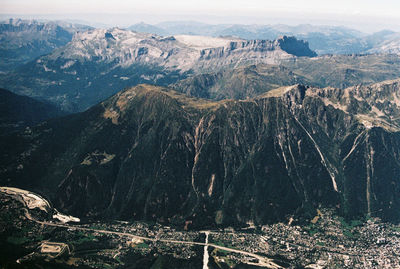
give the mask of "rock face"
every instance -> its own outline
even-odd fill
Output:
[[[258,40],[249,41],[233,38],[216,38],[193,36],[160,37],[155,35],[139,33],[114,28],[109,30],[98,29],[77,33],[67,45],[21,67],[13,73],[9,74],[0,79],[0,84],[5,86],[17,93],[37,98],[43,98],[58,105],[67,111],[82,111],[128,86],[143,83],[148,83],[160,85],[167,85],[185,77],[189,74],[203,72],[215,72],[225,68],[260,63],[276,64],[284,59],[289,60],[296,58],[295,43],[299,44],[299,55],[304,55],[305,43],[293,39],[289,42]],[[283,45],[289,53],[279,46]]]
[[[252,220],[258,224],[288,220],[289,216],[302,217],[313,216],[317,207],[334,207],[342,214],[351,218],[367,215],[379,216],[387,220],[399,221],[400,199],[399,161],[400,151],[399,119],[395,117],[399,111],[400,81],[396,80],[365,87],[356,87],[343,90],[310,88],[298,85],[276,89],[256,98],[245,101],[226,101],[215,102],[190,98],[165,88],[141,85],[125,90],[85,112],[49,122],[21,135],[3,139],[0,145],[19,145],[2,151],[0,172],[1,184],[27,188],[44,195],[65,212],[82,218],[90,217],[155,220],[166,223],[182,224],[189,219],[197,226],[212,225],[240,225]]]
[[[10,19],[9,21],[0,24],[0,55],[2,59],[0,66],[0,71],[4,72],[8,72],[21,65],[33,60],[38,57],[51,52],[55,49],[64,45],[70,42],[74,33],[80,30],[86,30],[89,28],[83,26],[68,24],[63,24],[63,26],[53,22],[46,23],[42,23],[35,21],[29,21],[17,19]]]
[[[290,54],[292,54],[298,56],[302,56],[313,57],[317,56],[317,54],[309,48],[309,46],[308,42],[304,41],[300,41],[295,38],[296,37],[290,37],[284,36],[276,40],[280,48]]]

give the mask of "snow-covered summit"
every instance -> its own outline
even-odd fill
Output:
[[[200,50],[210,48],[224,47],[228,46],[230,42],[237,41],[242,41],[244,40],[235,38],[215,37],[202,36],[192,35],[177,35],[175,36],[174,36],[178,41],[188,46],[189,47]]]

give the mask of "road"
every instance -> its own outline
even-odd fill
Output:
[[[100,229],[89,228],[72,225],[42,221],[36,219],[29,213],[29,209],[39,207],[37,204],[44,204],[50,207],[50,205],[47,200],[29,191],[15,188],[0,187],[0,191],[17,199],[24,204],[25,208],[24,207],[25,215],[28,220],[35,222],[42,225],[77,230],[91,232],[114,235],[123,236],[138,239],[145,241],[160,242],[187,245],[195,245],[214,248],[243,255],[252,257],[258,260],[258,263],[250,263],[253,265],[275,269],[284,268],[273,262],[273,260],[250,252],[217,245],[216,244],[208,243],[208,240],[204,243],[199,242],[165,239],[161,239],[141,236],[134,234],[123,232],[112,231]],[[28,201],[29,203],[33,199],[35,200],[33,206],[29,207]],[[29,200],[22,195],[34,195]],[[201,231],[201,233],[206,233],[206,240],[210,231]],[[47,212],[47,208],[39,208]]]
[[[109,234],[128,237],[138,239],[140,239],[144,241],[161,242],[178,244],[189,245],[207,246],[222,250],[236,253],[252,257],[258,260],[258,263],[250,263],[253,265],[275,269],[284,268],[273,262],[273,260],[250,252],[245,251],[222,246],[210,243],[206,243],[198,242],[177,240],[165,239],[160,239],[149,237],[141,236],[129,233],[123,232],[112,231],[100,229],[96,229],[70,225],[50,222],[45,221],[41,221],[34,218],[29,214],[28,210],[26,210],[25,214],[28,219],[39,224],[44,225],[55,227],[59,227],[68,229],[100,233],[105,234]]]

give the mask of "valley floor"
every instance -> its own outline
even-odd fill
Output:
[[[347,221],[335,215],[332,210],[320,209],[309,225],[301,226],[281,223],[242,230],[229,229],[210,231],[184,231],[154,223],[138,222],[101,222],[81,224],[62,223],[59,218],[50,217],[62,214],[50,207],[50,203],[38,195],[24,190],[0,188],[1,208],[0,227],[0,265],[4,268],[20,267],[25,268],[50,268],[56,264],[61,268],[154,268],[202,268],[302,268],[400,268],[400,226],[380,222],[379,219],[372,219]],[[80,220],[69,216],[68,220]],[[14,255],[9,255],[8,251],[12,251]]]

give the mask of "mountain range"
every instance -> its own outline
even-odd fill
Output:
[[[63,46],[69,42],[74,34],[79,31],[84,31],[91,28],[87,26],[62,22],[51,22],[43,23],[33,20],[10,19],[9,21],[3,22],[0,23],[0,56],[2,60],[0,63],[0,72],[8,72],[23,64],[33,60],[38,57],[52,52],[56,48]]]
[[[317,55],[308,48],[308,44],[293,37],[283,37],[274,41],[260,40],[254,40],[250,41],[241,39],[204,37],[183,35],[172,37],[164,37],[114,28],[109,30],[99,29],[77,33],[69,43],[51,53],[19,67],[12,72],[0,76],[0,85],[16,93],[47,100],[70,112],[82,111],[128,86],[144,83],[151,83],[159,85],[167,85],[187,76],[193,73],[212,72],[225,68],[242,66],[260,63],[275,64],[285,59],[289,60],[301,56],[313,57]]]
[[[294,26],[280,24],[272,25],[254,25],[224,24],[214,25],[190,21],[184,22],[180,21],[163,22],[153,25],[142,23],[132,25],[128,29],[140,32],[145,32],[157,34],[162,36],[183,34],[213,36],[233,36],[246,39],[268,39],[272,40],[278,38],[283,35],[294,36],[298,38],[309,42],[311,49],[315,51],[320,55],[325,54],[383,53],[398,53],[399,41],[399,33],[386,30],[372,34],[368,34],[349,28],[341,26],[321,26],[305,24]],[[387,49],[387,43],[391,43],[396,49]]]
[[[339,214],[349,217],[378,216],[386,220],[399,221],[400,199],[400,167],[398,160],[400,145],[400,80],[393,80],[367,86],[356,86],[344,89],[307,87],[299,84],[272,90],[247,101],[223,100],[218,102],[189,97],[171,89],[147,85],[139,85],[121,92],[84,112],[49,121],[19,135],[7,136],[0,142],[2,147],[0,177],[1,183],[30,189],[45,196],[64,212],[83,218],[153,220],[163,223],[179,225],[191,220],[195,227],[226,225],[244,225],[249,221],[259,224],[312,217],[318,207],[335,208]]]
[[[326,87],[330,86],[342,89],[356,85],[365,84],[371,84],[386,80],[395,79],[399,77],[400,57],[396,55],[360,55],[356,56],[342,55],[326,55],[312,58],[303,57],[297,58],[292,61],[283,61],[278,65],[267,65],[263,64],[253,65],[231,69],[226,69],[219,72],[196,74],[170,85],[176,90],[191,96],[199,97],[218,100],[230,98],[235,99],[243,99],[255,97],[260,94],[281,86],[286,86],[298,83],[318,87]]]
[[[308,43],[292,37],[284,36],[274,41],[262,40],[250,40],[228,37],[213,37],[182,35],[164,37],[152,34],[134,32],[117,28],[107,29],[90,29],[86,31],[78,31],[71,26],[76,32],[69,42],[47,54],[25,64],[21,64],[14,70],[0,75],[0,86],[13,92],[49,102],[68,112],[82,111],[125,88],[142,83],[146,83],[164,86],[170,85],[179,91],[194,96],[215,99],[231,98],[240,99],[253,97],[276,87],[299,83],[321,87],[333,86],[343,88],[362,83],[373,83],[385,80],[398,78],[400,61],[400,56],[395,54],[337,55],[318,56],[308,47]],[[256,65],[255,72],[250,72],[249,65]]]
[[[155,32],[161,26],[160,35],[116,28],[94,29],[85,26],[61,23],[12,20],[0,25],[5,69],[0,75],[0,86],[13,92],[1,90],[0,184],[32,190],[48,198],[61,211],[87,219],[114,219],[147,220],[180,225],[190,220],[195,227],[259,224],[288,220],[291,216],[298,220],[315,217],[315,209],[322,207],[335,208],[338,214],[348,217],[377,216],[389,221],[400,221],[397,212],[400,208],[398,173],[400,110],[400,57],[397,45],[398,33],[387,31],[367,35],[341,27],[274,26],[273,31],[261,26],[213,26],[194,23],[167,23],[155,26],[140,24],[143,30]],[[367,54],[333,55],[317,55],[306,41],[285,35],[273,40],[255,38],[273,33],[288,33],[317,38],[329,50],[335,44],[357,52],[358,41]]]

